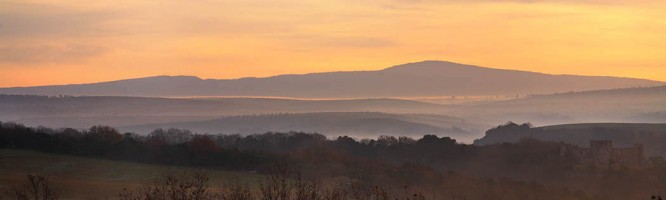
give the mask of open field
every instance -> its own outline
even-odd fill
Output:
[[[68,199],[100,199],[113,198],[124,188],[135,188],[144,183],[149,183],[162,176],[169,173],[198,172],[206,173],[211,179],[210,186],[222,186],[225,182],[237,179],[241,179],[251,185],[257,184],[262,176],[244,172],[232,172],[228,171],[159,165],[145,164],[80,157],[49,154],[23,150],[14,150],[0,149],[0,188],[5,188],[10,184],[24,181],[26,174],[31,173],[43,173],[51,176],[54,183],[61,193]]]

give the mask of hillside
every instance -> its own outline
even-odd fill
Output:
[[[212,114],[218,115],[223,114],[241,114],[287,112],[330,111],[373,111],[396,112],[418,112],[418,110],[429,110],[447,107],[442,105],[409,100],[393,99],[356,99],[334,100],[309,100],[266,98],[168,98],[134,97],[96,96],[65,96],[57,97],[26,95],[0,95],[0,114],[8,115],[31,116],[90,114],[100,113],[121,115],[140,114],[152,114],[156,115],[179,114],[201,115]]]
[[[181,122],[177,122],[121,127],[120,130],[141,133],[148,133],[157,128],[179,128],[201,133],[219,133],[248,135],[269,132],[281,132],[296,131],[321,133],[329,137],[333,137],[345,135],[362,138],[373,138],[381,135],[404,136],[418,136],[426,134],[431,134],[443,136],[451,136],[467,142],[478,136],[472,133],[481,132],[480,128],[486,126],[479,124],[469,123],[461,119],[438,115],[404,115],[380,113],[358,112],[329,112],[324,113],[280,114],[263,115],[231,116],[212,120]]]
[[[482,118],[494,124],[502,123],[507,121],[530,122],[540,125],[545,125],[575,123],[606,122],[656,123],[666,123],[664,115],[666,111],[666,86],[656,86],[658,87],[632,88],[577,92],[543,95],[536,95],[524,98],[499,101],[489,101],[464,104],[453,108],[448,114],[467,119],[473,118],[476,113],[478,118]]]
[[[256,114],[281,113],[326,112],[380,112],[403,113],[420,113],[444,109],[448,106],[407,100],[391,99],[361,99],[339,100],[305,100],[283,99],[253,98],[220,98],[198,99],[157,98],[135,97],[57,97],[10,95],[0,95],[0,121],[16,121],[31,125],[43,125],[53,127],[88,127],[90,122],[119,126],[176,121],[211,119],[222,116]]]
[[[529,128],[510,125],[492,129],[486,132],[486,135],[482,138],[474,141],[475,145],[501,144],[505,142],[514,143],[524,138],[531,138],[544,141],[549,141],[562,142],[584,146],[589,146],[589,140],[612,140],[615,146],[620,147],[627,147],[636,144],[645,144],[645,154],[655,156],[666,156],[666,124],[625,123],[586,123],[584,124],[569,124],[539,127]]]
[[[102,124],[120,127],[140,126],[147,124],[161,124],[209,121],[228,116],[273,114],[280,113],[371,112],[390,113],[400,115],[416,113],[421,114],[433,114],[435,122],[442,116],[452,116],[463,123],[444,123],[430,122],[422,115],[418,121],[408,121],[450,129],[453,125],[473,134],[469,135],[479,136],[493,124],[499,124],[507,121],[528,122],[541,126],[559,124],[624,122],[637,123],[666,123],[666,85],[656,87],[631,88],[537,95],[517,99],[478,101],[446,105],[399,99],[357,99],[335,100],[309,100],[265,98],[167,98],[145,97],[114,97],[106,96],[58,97],[11,95],[0,95],[0,121],[13,121],[34,126],[87,128],[93,125]],[[234,129],[211,130],[212,126],[205,123],[197,123],[208,128],[202,130],[213,133],[228,131],[245,132]],[[285,126],[272,126],[286,131]],[[334,132],[340,132],[340,130],[325,129]],[[410,127],[414,124],[402,124]],[[261,130],[253,128],[252,132]],[[345,126],[355,125],[342,123]],[[386,124],[391,122],[380,122]]]
[[[304,98],[359,98],[446,96],[456,95],[479,96],[530,94],[544,94],[560,92],[594,90],[659,85],[664,83],[655,81],[625,78],[564,75],[553,75],[522,71],[496,69],[439,61],[424,61],[420,62],[404,64],[377,71],[360,71],[319,73],[296,75],[284,75],[262,78],[220,79],[202,79],[190,76],[162,76],[86,84],[31,87],[5,88],[0,89],[0,94],[66,95],[155,96],[265,96]]]

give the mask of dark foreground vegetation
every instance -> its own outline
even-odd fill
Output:
[[[119,191],[119,199],[400,199],[647,199],[661,191],[666,191],[666,163],[660,158],[652,158],[646,167],[638,169],[627,168],[609,169],[582,165],[574,156],[563,154],[560,150],[565,144],[524,139],[517,143],[480,146],[460,144],[451,138],[426,135],[419,139],[385,136],[374,139],[359,140],[347,137],[341,137],[331,140],[320,134],[298,133],[269,133],[245,136],[235,135],[210,135],[194,134],[186,130],[173,129],[165,130],[159,129],[146,136],[129,133],[122,134],[112,127],[94,126],[88,130],[33,128],[11,123],[0,123],[0,148],[35,150],[48,153],[72,155],[147,163],[242,171],[261,174],[266,177],[259,186],[249,186],[240,180],[233,184],[218,186],[208,185],[208,178],[202,174],[167,176],[151,185]],[[177,196],[178,192],[191,196]]]
[[[528,124],[522,124],[508,123],[494,128],[487,131],[484,137],[474,141],[474,144],[481,145],[508,143],[513,143],[517,142],[523,138],[531,138],[543,141],[563,141],[570,144],[583,145],[588,144],[590,140],[611,140],[616,144],[620,146],[630,146],[634,144],[645,144],[645,152],[647,155],[666,156],[666,124],[620,123],[600,123],[578,124],[570,124],[540,127],[533,127]]]
[[[391,199],[422,200],[426,199],[425,195],[421,193],[414,193],[414,190],[406,187],[398,190],[391,191],[381,187],[365,188],[364,186],[356,184],[346,184],[328,185],[316,180],[307,180],[300,176],[292,177],[285,171],[281,171],[283,172],[267,176],[260,184],[257,192],[253,191],[248,185],[237,181],[230,183],[218,188],[210,188],[208,184],[208,177],[204,174],[194,173],[189,176],[187,174],[177,175],[169,175],[150,184],[134,189],[124,189],[119,193],[118,198],[122,200],[157,199],[187,199],[210,200],[214,199],[231,200],[251,200],[255,199],[270,200],[334,200],[357,199]]]
[[[27,180],[23,183],[19,183],[12,186],[4,191],[4,199],[21,200],[54,200],[59,199],[59,195],[54,187],[54,185],[50,183],[49,177],[45,175],[41,174],[27,174]]]

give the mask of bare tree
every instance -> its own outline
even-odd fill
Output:
[[[59,198],[55,189],[50,182],[48,176],[43,174],[29,174],[25,177],[27,178],[27,182],[11,187],[5,191],[5,195],[10,199],[19,200],[55,200]]]
[[[135,190],[131,190],[124,188],[123,191],[119,193],[118,198],[122,200],[138,200],[142,199],[149,200],[210,200],[214,199],[214,193],[208,190],[208,185],[209,177],[202,173],[195,173],[189,178],[184,175],[182,176],[178,176],[171,174],[168,175],[162,180],[155,181],[152,185],[141,187]]]
[[[219,194],[219,199],[224,200],[254,200],[255,198],[253,194],[250,190],[249,186],[242,184],[237,180],[235,180],[230,183],[226,184],[224,188],[223,187],[222,192],[223,193]]]
[[[261,184],[261,200],[290,200],[291,192],[292,188],[288,181],[289,181],[288,175],[286,170],[281,170],[277,174],[269,175]]]

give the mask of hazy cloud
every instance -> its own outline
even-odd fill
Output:
[[[17,45],[8,45],[0,46],[0,52],[4,52],[0,56],[0,62],[11,63],[53,63],[72,62],[76,62],[99,55],[107,51],[106,49],[98,46],[72,44],[67,45],[37,45],[33,46]]]
[[[111,32],[106,25],[110,21],[119,16],[118,13],[111,11],[83,11],[56,6],[36,5],[31,4],[21,5],[10,4],[4,8],[0,8],[0,38],[40,38],[45,37],[49,38],[60,37],[72,37],[95,36],[106,35]]]
[[[40,73],[42,77],[0,81],[0,85],[26,85],[82,82],[81,69],[96,68],[105,80],[138,75],[183,74],[220,78],[234,78],[246,76],[264,76],[285,73],[368,69],[427,59],[445,59],[481,65],[556,73],[592,74],[596,66],[608,65],[627,66],[663,66],[665,53],[663,35],[666,25],[664,11],[666,3],[643,0],[630,1],[612,0],[366,0],[359,1],[343,0],[310,1],[306,0],[213,0],[191,1],[168,0],[96,1],[68,0],[0,0],[0,67],[7,73]],[[662,73],[642,73],[635,69],[607,73],[664,80]],[[223,71],[213,66],[231,66]],[[121,66],[130,70],[119,70]],[[246,67],[262,66],[256,69]]]
[[[321,47],[343,47],[366,48],[381,48],[390,46],[395,45],[395,42],[385,38],[370,37],[364,36],[297,36],[290,38],[299,43],[309,45]]]
[[[323,41],[323,44],[329,46],[353,47],[362,48],[380,48],[387,47],[395,45],[395,42],[387,39],[382,38],[362,37],[339,37],[335,38],[330,38]]]

